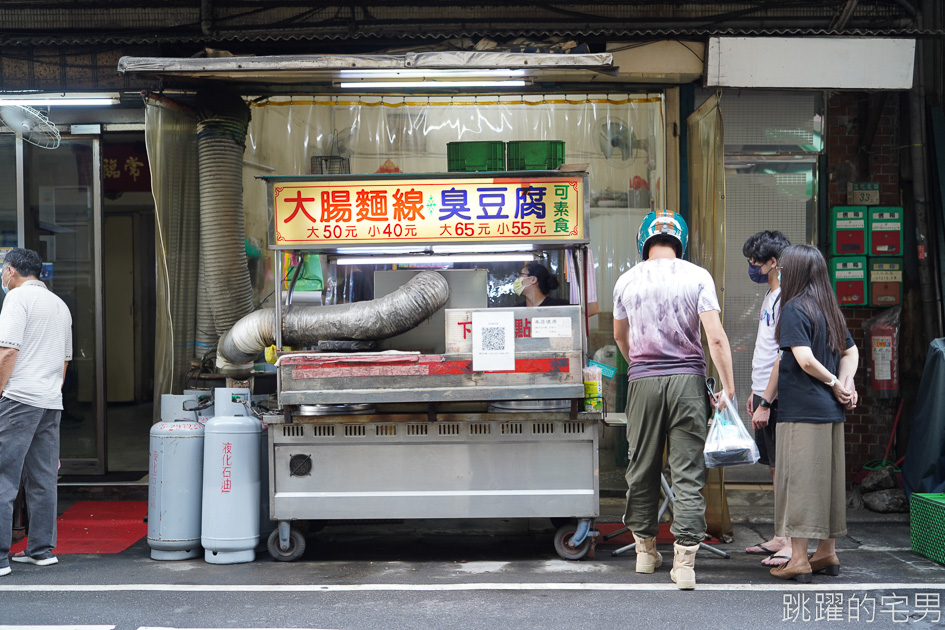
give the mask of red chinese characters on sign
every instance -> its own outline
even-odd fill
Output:
[[[531,320],[527,318],[515,319],[515,338],[531,338]]]
[[[386,191],[382,190],[359,190],[356,194],[356,207],[358,208],[356,218],[358,222],[366,220],[373,221],[387,221],[388,217],[387,200]]]
[[[229,493],[232,488],[232,471],[231,467],[232,447],[232,443],[226,442],[222,446],[222,476],[221,493]]]
[[[303,197],[300,190],[295,197],[287,200],[295,203],[295,207],[291,215],[283,221],[287,224],[294,219],[299,212],[301,212],[313,223],[317,221],[308,213],[305,207],[305,203],[311,202],[315,201],[314,197]]]
[[[423,193],[414,189],[401,193],[400,188],[393,193],[394,205],[394,221],[402,221],[411,222],[425,219],[421,212],[423,208]]]
[[[515,338],[531,338],[531,320],[528,318],[523,318],[521,319],[515,319]],[[466,340],[471,333],[472,327],[472,321],[461,321],[456,324],[462,328],[463,336],[463,340]]]
[[[343,223],[351,222],[351,211],[352,211],[349,191],[345,190],[333,190],[321,192],[321,222],[326,223],[334,222]]]

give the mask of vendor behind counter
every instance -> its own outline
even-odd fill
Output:
[[[513,284],[513,289],[515,293],[525,298],[525,306],[529,307],[548,306],[569,306],[569,300],[547,295],[556,290],[559,285],[557,278],[549,273],[546,267],[536,262],[528,262],[522,268]]]

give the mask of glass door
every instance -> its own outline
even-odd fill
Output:
[[[18,169],[13,166],[17,164],[17,141],[14,135],[0,135],[0,163],[5,167],[0,169],[0,248],[7,248],[16,247],[18,243],[17,219],[18,195]],[[0,300],[2,300],[2,293],[0,293]]]
[[[73,322],[73,359],[67,370],[63,394],[64,407],[61,425],[62,474],[104,474],[105,435],[104,430],[102,360],[101,236],[100,146],[98,138],[63,138],[57,150],[43,150],[24,143],[25,190],[24,247],[38,251],[44,262],[44,279],[51,290],[63,299],[71,311]]]

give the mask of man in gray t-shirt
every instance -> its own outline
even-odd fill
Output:
[[[3,291],[7,294],[0,312],[0,576],[10,574],[9,560],[43,566],[55,564],[59,561],[52,553],[56,543],[57,483],[59,448],[59,426],[62,407],[62,386],[67,365],[72,358],[72,318],[67,306],[38,279],[43,262],[35,251],[15,248],[6,254],[0,274]],[[22,476],[30,519],[27,549],[8,558],[12,535],[12,511]]]

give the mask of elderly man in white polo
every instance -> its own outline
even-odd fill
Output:
[[[0,577],[11,573],[10,561],[46,566],[59,562],[52,553],[56,543],[57,477],[60,440],[59,430],[65,369],[72,357],[72,319],[67,305],[38,279],[42,268],[42,261],[36,251],[14,248],[6,254],[0,275],[5,296],[0,315]],[[30,520],[29,537],[26,550],[9,557],[12,534],[12,512],[21,477],[24,483]]]

